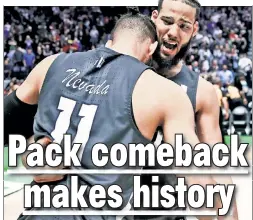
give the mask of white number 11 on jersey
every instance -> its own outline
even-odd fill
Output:
[[[90,132],[93,122],[95,114],[97,110],[97,106],[95,105],[90,105],[82,104],[81,108],[79,112],[79,116],[81,117],[73,143],[82,143],[82,145],[77,155],[80,161],[81,161],[83,152],[86,144],[89,138]],[[63,136],[67,131],[69,127],[72,114],[76,104],[76,101],[63,97],[61,97],[59,102],[58,109],[62,110],[59,115],[56,121],[55,127],[51,134],[51,135],[54,139],[53,143],[54,142],[60,144],[63,138]]]

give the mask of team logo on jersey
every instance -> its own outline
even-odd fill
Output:
[[[105,61],[103,57],[100,58],[100,59],[95,62],[96,68],[101,68]]]
[[[79,74],[80,76],[80,71],[77,71],[77,69],[69,69],[65,72],[70,73],[67,77],[63,79],[62,83],[65,84],[66,87],[68,87],[79,90],[83,90],[89,93],[90,94],[103,95],[107,94],[110,87],[110,85],[108,85],[106,80],[105,80],[100,84],[97,85],[90,82],[88,82],[81,78],[78,78]]]

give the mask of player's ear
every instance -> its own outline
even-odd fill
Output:
[[[110,48],[112,47],[112,40],[108,40],[106,44],[105,43],[105,47]]]
[[[158,45],[158,41],[156,41],[150,45],[149,50],[149,56],[152,56],[156,49]]]
[[[199,29],[199,23],[197,20],[194,24],[193,29],[193,35],[191,36],[195,37]]]
[[[151,19],[155,24],[155,22],[158,17],[158,13],[159,15],[158,10],[153,10],[152,12]]]

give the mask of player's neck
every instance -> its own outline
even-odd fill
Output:
[[[135,47],[125,43],[126,44],[114,44],[109,47],[111,49],[119,53],[131,56],[137,58],[135,59],[139,59],[138,55],[135,50],[136,49],[132,49],[135,48]]]
[[[184,63],[180,61],[177,65],[173,66],[169,69],[168,68],[160,69],[159,68],[159,73],[164,76],[168,78],[174,77],[175,76],[181,71],[183,64]]]

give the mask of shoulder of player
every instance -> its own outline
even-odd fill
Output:
[[[36,82],[40,90],[46,75],[48,71],[48,70],[57,57],[61,54],[59,53],[60,54],[55,54],[47,57],[43,59],[40,63],[37,64],[31,72],[28,77],[28,80],[35,82]]]
[[[162,76],[150,69],[144,71],[143,76],[144,77],[147,84],[148,85],[152,85],[152,87],[155,93],[160,93],[166,95],[166,92],[177,92],[179,89],[180,91],[182,90],[180,86],[173,82],[174,81],[169,80]]]
[[[197,111],[202,110],[203,110],[210,107],[210,105],[215,105],[215,101],[217,101],[217,95],[214,87],[212,84],[201,77],[199,77],[199,81],[197,91]]]
[[[38,65],[40,65],[42,67],[49,68],[51,65],[60,54],[61,56],[61,53],[57,53],[59,54],[55,54],[47,57],[42,60]]]
[[[162,76],[151,70],[147,70],[142,74],[143,80],[143,87],[145,90],[147,95],[146,97],[154,96],[156,97],[156,101],[161,107],[165,105],[168,107],[175,104],[175,102],[180,103],[178,102],[183,102],[189,98],[187,96],[180,86],[173,82],[173,81],[169,80]]]
[[[36,75],[41,76],[46,74],[47,72],[47,71],[51,65],[60,54],[55,54],[50,56],[49,56],[45,58],[39,63],[35,66],[29,75],[33,75],[34,76]]]

